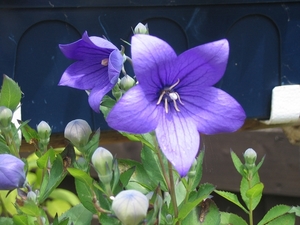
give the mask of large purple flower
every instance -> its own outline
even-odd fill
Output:
[[[25,175],[24,168],[25,164],[23,161],[16,157],[12,155],[8,154],[0,154],[0,190],[11,190],[16,188],[23,187],[23,186],[25,182]]]
[[[86,31],[80,40],[69,44],[61,44],[59,47],[66,57],[77,61],[68,67],[63,74],[59,83],[59,85],[67,86],[83,90],[90,90],[90,94],[88,100],[90,105],[94,111],[99,112],[99,107],[103,96],[111,90],[117,82],[123,63],[123,57],[117,47],[107,40],[102,38],[93,36],[89,37]]]
[[[235,131],[243,125],[245,117],[245,113],[241,106],[229,95],[223,91],[212,86],[223,76],[227,63],[229,51],[228,41],[224,39],[192,48],[177,56],[173,49],[164,41],[150,35],[135,35],[132,39],[132,57],[135,74],[139,83],[128,91],[112,109],[107,119],[109,125],[115,129],[131,133],[144,133],[155,130],[159,145],[164,154],[182,176],[186,175],[199,149],[200,140],[199,133],[210,134]]]

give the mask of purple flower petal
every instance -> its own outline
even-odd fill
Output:
[[[16,157],[12,155],[8,154],[0,154],[0,190],[10,190],[21,187],[24,185],[25,181],[25,176],[24,167],[25,165],[23,161]]]
[[[99,106],[100,108],[101,101],[105,94],[106,94],[113,88],[114,84],[112,84],[107,80],[104,81],[106,82],[101,83],[91,90],[88,100],[89,104],[91,107],[95,112],[99,112],[100,111]]]
[[[116,84],[118,80],[120,73],[121,70],[123,65],[123,58],[119,51],[120,50],[113,50],[109,57],[108,70],[109,79],[111,83],[112,84]]]
[[[233,132],[240,128],[243,124],[246,117],[245,113],[243,109],[235,99],[225,92],[219,89],[212,87],[202,87],[197,90],[193,90],[185,89],[180,91],[181,99],[184,104],[181,108],[182,112],[186,117],[190,117],[194,119],[197,126],[198,131],[205,134],[213,134],[227,132]]]
[[[97,85],[98,83],[109,82],[109,79],[107,75],[107,68],[103,66],[98,62],[92,61],[77,61],[69,66],[65,71],[63,74],[59,83],[59,85],[63,86],[67,86],[75,88],[82,90],[87,90],[91,89]]]
[[[161,86],[164,81],[161,80],[160,77],[161,72],[158,69],[161,64],[163,65],[167,61],[175,59],[177,57],[174,51],[167,43],[160,39],[156,37],[148,35],[144,35],[140,34],[141,35],[134,35],[132,38],[132,50],[131,48],[132,55],[133,65],[135,73],[140,85],[147,87],[147,85],[152,85]]]
[[[156,110],[156,104],[150,101],[146,98],[144,93],[140,85],[136,85],[127,91],[125,94],[112,109],[106,119],[110,127],[121,131],[125,131],[131,133],[146,133],[154,130],[158,124],[159,110]]]
[[[162,151],[167,158],[172,164],[181,176],[185,176],[188,172],[196,156],[199,149],[200,141],[200,137],[196,127],[193,120],[183,117],[180,113],[176,112],[168,113],[169,114],[164,113],[162,119],[159,123],[156,130],[156,134],[158,141],[160,147]]]
[[[188,50],[183,53],[174,61],[173,66],[176,66],[177,73],[176,80],[179,79],[181,86],[212,86],[220,80],[224,74],[227,64],[228,57],[229,51],[229,45],[227,39],[217,41],[198,46]]]

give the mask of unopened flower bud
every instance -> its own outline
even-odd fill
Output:
[[[79,147],[79,148],[84,146],[88,143],[90,135],[91,135],[92,131],[89,125],[85,120],[80,119],[76,119],[68,123],[64,131],[64,134],[65,138],[69,140],[75,147]]]
[[[124,190],[126,191],[121,191],[114,199],[112,203],[112,209],[117,217],[122,223],[124,225],[136,225],[140,223],[143,219],[145,219],[149,205],[149,201],[147,197],[145,195],[138,191],[134,190]]]
[[[8,108],[4,106],[0,106],[0,128],[5,128],[10,127],[10,126],[12,119],[13,115],[12,111]]]
[[[14,190],[12,189],[23,187],[25,182],[25,173],[24,169],[25,163],[20,159],[12,155],[8,154],[0,154],[0,190]]]
[[[31,191],[30,190],[27,194],[27,200],[34,202],[36,202],[36,200],[37,196],[35,192]]]
[[[93,154],[91,160],[93,165],[95,169],[98,174],[100,180],[104,183],[108,183],[111,181],[112,177],[113,157],[113,155],[106,149],[102,147],[98,147]]]
[[[251,168],[255,167],[255,162],[257,158],[257,153],[251,148],[249,148],[245,151],[244,156],[245,162],[245,166],[249,169],[253,169]]]
[[[145,25],[141,23],[138,23],[134,29],[134,34],[149,34],[148,24],[145,24]]]
[[[135,81],[131,76],[127,75],[125,75],[125,76],[121,78],[120,84],[120,88],[125,91],[129,90],[129,89],[135,85]]]
[[[167,224],[171,224],[169,225],[173,224],[173,216],[171,214],[167,214],[166,216],[166,220]]]
[[[50,137],[52,129],[51,131],[51,129],[49,125],[49,124],[44,121],[41,121],[37,126],[37,131],[40,138],[41,139],[49,142]]]

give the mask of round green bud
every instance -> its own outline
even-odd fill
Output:
[[[255,162],[257,158],[257,154],[252,148],[248,148],[245,152],[243,156],[244,156],[245,162],[245,166],[249,169],[253,168],[254,166],[255,168]]]
[[[49,125],[49,124],[44,121],[41,121],[37,126],[37,130],[38,134],[41,139],[49,139],[51,134],[51,130],[52,131],[50,126]]]
[[[129,90],[129,89],[135,85],[135,81],[131,76],[127,75],[125,75],[125,76],[121,78],[120,83],[120,88],[125,91]]]
[[[90,135],[91,135],[92,131],[89,125],[85,120],[79,119],[75,119],[67,124],[64,131],[64,137],[70,141],[75,147],[79,147],[79,148],[83,147],[88,143]]]
[[[112,178],[113,157],[113,155],[106,149],[102,147],[98,147],[93,154],[91,160],[93,165],[95,169],[98,174],[99,179],[104,183],[110,183],[110,182]]]
[[[10,127],[13,115],[12,111],[8,108],[4,106],[0,106],[0,126],[1,128],[5,128]]]
[[[142,220],[146,218],[147,212],[149,205],[149,201],[147,197],[145,195],[138,191],[134,190],[124,190],[126,191],[121,191],[113,200],[112,205],[112,209],[115,214],[120,221],[121,221],[123,225],[138,225]]]

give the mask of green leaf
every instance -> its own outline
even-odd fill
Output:
[[[30,201],[26,201],[23,206],[18,207],[23,213],[29,215],[29,216],[38,217],[40,214],[40,210],[39,208],[34,202]]]
[[[212,200],[213,199],[207,199],[202,201],[199,206],[195,207],[189,214],[182,222],[182,225],[220,225],[220,213],[216,205]]]
[[[28,219],[27,215],[22,214],[22,215],[17,214],[13,216],[13,224],[16,225],[28,225]]]
[[[295,214],[285,214],[287,215],[283,215],[279,217],[268,223],[266,224],[269,225],[295,225],[295,221],[296,219]]]
[[[151,190],[155,189],[158,185],[154,185],[148,175],[143,166],[140,162],[138,162],[128,159],[119,159],[118,162],[121,173],[122,173],[132,167],[136,168],[130,179],[126,187],[126,189],[133,189],[141,191],[143,193],[147,193]]]
[[[97,129],[93,136],[89,141],[87,145],[85,147],[85,155],[87,155],[87,159],[90,160],[91,160],[92,156],[94,152],[99,146],[100,133],[100,129]]]
[[[283,215],[287,214],[291,209],[291,207],[286,205],[277,205],[270,209],[263,218],[258,224],[258,225],[262,225],[267,224],[272,221]],[[280,224],[286,224],[284,223],[277,223]]]
[[[93,203],[93,200],[94,194],[91,187],[85,182],[76,178],[75,179],[75,186],[78,197],[82,205],[87,209],[94,214],[98,213],[97,212]]]
[[[15,111],[17,107],[20,102],[22,93],[20,88],[16,82],[12,79],[5,75],[3,77],[3,82],[0,94],[0,104],[1,106],[5,106],[13,111]]]
[[[6,217],[0,217],[0,224],[7,225],[14,225],[13,220],[12,218]]]
[[[151,179],[152,185],[157,186],[160,184],[160,186],[163,191],[167,191],[167,186],[159,161],[157,154],[150,148],[146,145],[144,145],[142,150],[141,155],[142,165],[143,165],[146,172]],[[167,163],[165,159],[164,162],[165,170],[167,170]]]
[[[58,216],[56,215],[53,220],[53,221],[52,225],[68,225],[68,223],[69,219],[67,218],[63,219],[60,221],[58,220]]]
[[[247,222],[245,220],[238,216],[234,214],[225,212],[221,212],[221,221],[220,225],[229,225],[227,224],[234,225],[247,225]]]
[[[94,215],[81,204],[78,204],[60,216],[59,219],[60,221],[66,219],[64,218],[68,218],[69,220],[69,224],[80,225],[89,225],[91,224],[92,216]]]
[[[258,164],[253,171],[253,173],[255,173],[259,170],[263,163],[265,158],[265,155]]]
[[[39,158],[38,158],[36,162],[38,167],[41,169],[47,168],[48,166],[49,161],[52,164],[55,159],[55,151],[52,149],[48,149],[50,150],[46,151],[44,155],[43,155]]]
[[[247,213],[249,213],[247,209],[241,204],[236,194],[224,191],[216,190],[214,190],[214,192],[226,199],[233,203],[239,207]]]
[[[211,184],[205,183],[207,184],[203,184],[199,187],[198,191],[191,192],[188,202],[185,203],[185,202],[180,205],[179,208],[179,213],[178,218],[181,220],[183,220],[193,209],[194,208],[202,201],[207,198],[208,198],[212,191],[214,191],[215,188],[216,187]]]
[[[253,210],[256,208],[260,201],[262,196],[262,192],[261,194],[257,193],[254,194],[252,198],[249,198],[247,195],[248,190],[249,190],[257,184],[261,183],[260,182],[259,176],[258,173],[254,173],[252,177],[250,182],[247,178],[243,177],[241,181],[240,190],[240,191],[242,198],[246,205],[249,210]],[[255,188],[254,190],[256,190]]]
[[[52,166],[50,170],[45,173],[43,181],[41,185],[40,191],[40,195],[38,200],[39,204],[40,204],[45,201],[54,189],[59,185],[66,175],[67,173],[63,166],[63,161],[60,155],[57,155],[56,159],[54,161]]]
[[[103,114],[105,118],[106,118],[111,109],[116,103],[116,101],[112,98],[107,95],[105,95],[102,99],[101,105],[100,106],[100,110]]]
[[[239,172],[243,177],[245,174],[244,170],[244,166],[243,164],[236,154],[231,150],[230,152],[233,163],[238,173]]]
[[[198,187],[199,184],[202,178],[202,170],[203,160],[205,152],[204,148],[200,153],[198,157],[197,157],[196,174],[194,178],[192,180],[191,190],[193,190],[197,187]]]
[[[131,134],[123,132],[121,132],[119,133],[126,137],[130,140],[133,141],[140,142],[149,147],[150,149],[155,150],[155,142],[154,144],[155,138],[155,134],[153,133],[137,134]]]
[[[37,131],[30,127],[28,124],[30,120],[25,120],[27,121],[22,122],[24,121],[18,121],[20,125],[20,128],[22,132],[22,134],[25,139],[27,143],[31,144],[35,142],[37,142],[37,141],[39,138]]]
[[[263,190],[264,186],[263,183],[259,182],[261,183],[259,183],[255,185],[246,192],[246,196],[250,199],[256,198],[257,197],[261,197]]]
[[[92,177],[90,177],[90,175],[83,171],[76,168],[67,168],[68,172],[75,178],[83,182],[89,186],[92,187],[93,181],[94,181]]]
[[[128,183],[129,182],[131,177],[135,171],[135,167],[132,167],[130,168],[124,172],[122,174],[121,172],[120,179],[120,180],[123,186],[126,187]]]
[[[5,143],[1,142],[0,143],[0,154],[5,154],[6,153],[10,154],[10,149],[9,148]]]

